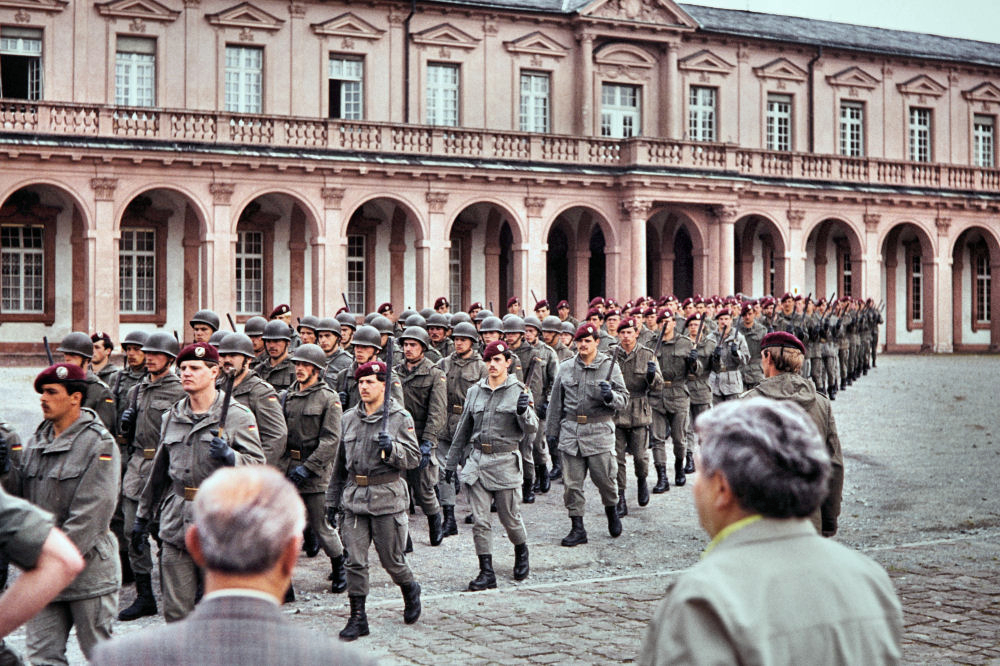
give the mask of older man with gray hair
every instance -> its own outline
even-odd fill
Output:
[[[305,520],[305,507],[294,486],[277,470],[264,465],[217,469],[200,487],[193,505],[193,523],[185,534],[186,547],[197,564],[205,570],[205,596],[192,613],[182,621],[97,645],[92,664],[138,665],[191,663],[206,664],[367,664],[372,662],[353,650],[286,621],[278,606],[288,587],[300,551]]]
[[[885,571],[872,560],[816,533],[808,518],[826,496],[831,469],[830,458],[811,418],[794,402],[755,398],[723,404],[701,415],[697,427],[702,449],[692,493],[701,525],[712,538],[699,563],[675,580],[648,628],[638,660],[640,664],[895,664],[901,660],[902,608]]]

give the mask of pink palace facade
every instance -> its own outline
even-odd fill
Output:
[[[70,330],[107,330],[116,340],[135,327],[184,330],[191,313],[204,307],[245,319],[287,301],[295,314],[332,315],[345,292],[357,312],[391,300],[399,311],[448,295],[456,310],[477,301],[499,305],[512,295],[569,299],[578,314],[591,295],[778,293],[869,296],[886,303],[884,342],[889,350],[997,350],[1000,346],[1000,293],[990,282],[1000,268],[1000,172],[997,168],[1000,45],[650,0],[329,1],[275,0],[0,0],[0,185],[3,279],[0,303],[0,351],[37,351],[42,334],[56,340]]]

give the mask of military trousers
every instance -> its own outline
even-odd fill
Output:
[[[826,391],[826,368],[823,357],[821,356],[811,358],[811,379],[817,391]]]
[[[476,555],[492,554],[491,500],[495,502],[498,517],[506,531],[509,539],[515,545],[526,543],[526,529],[520,512],[521,488],[488,491],[483,485],[481,480],[477,480],[473,485],[465,485],[467,492],[473,517],[473,537]]]
[[[839,369],[841,381],[846,380],[849,370],[850,355],[849,354],[849,347],[841,347],[838,349],[839,363]]]
[[[649,458],[648,448],[647,444],[649,431],[648,425],[632,428],[615,426],[617,474],[616,480],[619,493],[624,492],[627,486],[627,474],[626,453],[632,455],[635,474],[637,479],[644,479],[648,476]]]
[[[616,457],[613,450],[588,456],[580,456],[561,451],[563,470],[564,494],[564,502],[570,517],[583,517],[585,512],[584,482],[589,471],[592,480],[599,490],[603,507],[614,506],[617,502]]]
[[[691,417],[687,425],[687,435],[686,452],[694,453],[697,445],[697,434],[694,429],[698,416],[711,408],[711,404],[699,404],[691,403],[690,408]]]
[[[171,544],[164,542],[161,547],[160,564],[164,619],[168,622],[178,621],[185,618],[194,608],[197,602],[201,572],[188,552]]]
[[[85,657],[89,659],[96,644],[111,637],[113,624],[118,604],[118,590],[111,593],[74,601],[55,601],[50,603],[26,624],[26,645],[29,661],[33,664],[67,664],[66,647],[71,629],[75,628],[78,642]]]
[[[671,438],[675,460],[683,460],[685,453],[685,439],[690,405],[686,401],[672,408],[665,405],[668,411],[662,412],[655,408],[652,411],[652,425],[650,431],[654,464],[661,465],[667,465],[666,444],[667,437]]]
[[[440,513],[440,505],[435,491],[439,481],[439,468],[435,453],[432,449],[430,463],[423,469],[414,468],[406,471],[406,478],[415,504],[421,507],[424,514],[428,516]]]
[[[345,565],[348,595],[367,595],[369,591],[369,550],[373,542],[382,566],[396,585],[405,585],[414,581],[414,577],[405,559],[404,551],[408,532],[408,517],[405,511],[381,515],[357,514],[345,509],[342,529],[342,534],[348,554]]]
[[[723,402],[739,399],[740,395],[741,394],[736,393],[732,394],[713,394],[713,405],[721,404]]]
[[[153,568],[151,551],[148,536],[146,546],[141,553],[135,551],[129,538],[128,545],[128,556],[133,572],[137,575],[151,575]],[[123,496],[121,499],[121,506],[124,517],[124,527],[126,534],[131,534],[132,528],[134,524],[139,502]]]
[[[826,385],[827,389],[834,389],[838,388],[838,361],[837,356],[832,353],[828,354],[825,353],[822,359],[825,373]]]
[[[300,494],[306,509],[308,526],[312,528],[319,540],[321,546],[326,555],[332,558],[342,556],[344,550],[339,533],[326,521],[325,492]]]
[[[444,481],[442,477],[438,484],[438,497],[440,505],[445,506],[454,506],[456,502],[456,493],[455,484]],[[447,440],[439,440],[436,449],[437,458],[439,465],[439,469],[444,467],[451,447],[451,442]]]
[[[861,336],[860,345],[860,367],[867,370],[870,366],[870,356],[871,338],[867,333]]]

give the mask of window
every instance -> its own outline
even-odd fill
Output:
[[[40,313],[44,311],[44,255],[43,250],[44,228],[39,225],[24,226],[6,225],[0,228],[0,248],[2,267],[2,295],[0,305],[4,313]]]
[[[775,254],[773,248],[771,248],[769,253],[768,260],[767,287],[766,293],[772,294],[776,293],[776,271]]]
[[[156,279],[155,269],[156,247],[156,235],[154,229],[122,229],[119,247],[120,313],[137,314],[155,314],[156,304]]]
[[[156,44],[155,39],[119,36],[117,43],[115,78],[116,89],[115,100],[116,105],[123,106],[150,107],[155,105],[155,54]]]
[[[550,131],[550,78],[547,73],[531,72],[522,72],[520,79],[520,130],[526,132],[537,132],[546,133]]]
[[[457,312],[463,310],[462,299],[463,284],[462,277],[462,245],[460,241],[453,241],[449,251],[449,297],[451,310]]]
[[[363,79],[364,67],[362,58],[345,57],[330,55],[328,70],[329,88],[329,117],[334,119],[353,120],[359,120],[363,118]]]
[[[37,29],[6,27],[0,28],[0,98],[35,100],[41,99],[42,86],[41,75],[42,31]]]
[[[691,86],[689,97],[689,126],[688,131],[690,141],[716,141],[716,100],[717,92],[715,88],[695,86]]]
[[[601,136],[615,138],[627,138],[639,135],[641,129],[639,104],[640,100],[640,91],[638,86],[602,83]]]
[[[366,285],[366,236],[361,234],[353,234],[348,236],[347,253],[347,296],[351,312],[367,312],[367,306],[365,301]]]
[[[777,151],[791,151],[791,123],[792,99],[791,95],[768,94],[767,100],[766,123],[766,144],[768,150]]]
[[[994,116],[975,114],[974,119],[974,162],[975,166],[992,168],[995,164],[995,149]]]
[[[864,155],[864,104],[857,102],[846,101],[841,103],[840,112],[840,155],[854,157],[860,157]]]
[[[988,325],[991,321],[991,270],[989,252],[983,243],[980,247],[973,247],[972,254],[973,278],[974,282],[973,289],[973,325]]]
[[[840,293],[845,296],[849,296],[853,295],[853,281],[851,255],[850,252],[841,252],[840,255],[841,266],[840,264],[841,284]]]
[[[436,64],[428,64],[427,69],[426,123],[430,125],[447,126],[459,126],[459,69],[458,65]]]
[[[930,144],[931,128],[931,110],[924,108],[910,108],[909,113],[909,157],[911,161],[922,162],[931,162],[931,148]]]
[[[918,322],[922,321],[922,259],[920,254],[914,253],[908,257],[909,276],[910,306],[909,319],[914,322]]]
[[[225,105],[226,111],[238,113],[262,113],[262,87],[263,49],[256,47],[226,46],[225,97]]]
[[[264,233],[260,231],[238,231],[236,251],[236,305],[237,313],[241,315],[258,315],[263,312],[264,292]]]

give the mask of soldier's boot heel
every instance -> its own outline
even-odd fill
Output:
[[[536,482],[538,485],[538,492],[545,494],[550,491],[551,485],[548,472],[544,464],[540,464],[536,466]]]
[[[572,525],[571,530],[567,536],[562,539],[561,545],[567,547],[571,547],[582,544],[586,544],[588,540],[587,534],[584,525],[582,516],[570,516]]]
[[[427,515],[430,545],[433,546],[439,546],[442,542],[444,537],[442,527],[442,513],[438,512],[437,514]]]
[[[331,569],[332,567],[331,579],[332,583],[331,588],[331,593],[339,594],[345,591],[347,587],[346,574],[344,564],[345,554],[335,557],[331,557]]]
[[[553,461],[553,467],[551,471],[548,476],[550,480],[556,480],[561,478],[562,474],[562,465],[558,462],[558,458],[554,456]]]
[[[529,555],[527,543],[514,545],[514,554],[515,557],[513,571],[513,576],[516,581],[521,581],[527,578],[530,570],[529,563]]]
[[[684,468],[684,461],[681,459],[677,459],[675,462],[675,486],[680,487],[686,485],[686,478]]]
[[[311,526],[307,525],[304,531],[303,537],[303,548],[307,557],[311,558],[316,556],[321,549],[321,545],[318,536]]]
[[[628,510],[627,503],[625,495],[625,490],[621,489],[623,490],[619,490],[618,497],[618,501],[615,507],[615,511],[618,518],[628,515]]]
[[[528,480],[524,480],[522,484],[522,504],[533,504],[535,501],[535,496],[531,486],[533,486],[532,481]]]
[[[474,518],[472,514],[470,514],[464,519],[464,523],[470,525],[474,523]]]
[[[690,451],[686,451],[686,460],[684,468],[684,472],[687,474],[691,474],[696,471],[695,464],[693,458],[693,453]]]
[[[829,395],[829,399],[832,401],[836,399],[837,389],[835,386],[830,388]]]
[[[445,537],[458,534],[458,530],[454,514],[454,506],[442,505],[442,512],[444,515],[442,526],[442,536]]]
[[[657,475],[657,481],[652,490],[652,493],[659,494],[669,491],[670,486],[667,478],[666,465],[664,464],[655,464],[655,468]]]
[[[156,615],[158,611],[152,587],[151,576],[148,574],[136,574],[135,579],[137,594],[135,601],[127,608],[122,610],[118,616],[118,621],[131,621],[146,616],[151,616]]]
[[[286,591],[283,601],[283,603],[293,603],[296,599],[293,585],[290,583],[288,588]]]
[[[369,635],[369,629],[365,607],[366,596],[362,595],[350,595],[349,598],[351,613],[348,621],[344,629],[339,632],[340,639],[347,642],[355,640],[359,637]]]
[[[650,493],[647,481],[645,477],[637,478],[637,501],[640,507],[643,507],[649,504],[650,498]]]
[[[492,565],[492,558],[491,554],[478,554],[480,571],[477,577],[468,584],[468,591],[480,591],[488,589],[495,589],[497,586],[495,574]]]
[[[605,510],[608,521],[608,529],[611,537],[616,538],[622,533],[622,525],[621,520],[617,513],[615,506],[607,506]]]
[[[419,619],[422,607],[420,597],[421,588],[418,582],[415,581],[408,584],[400,585],[404,600],[404,611],[403,616],[405,624],[413,624]]]

